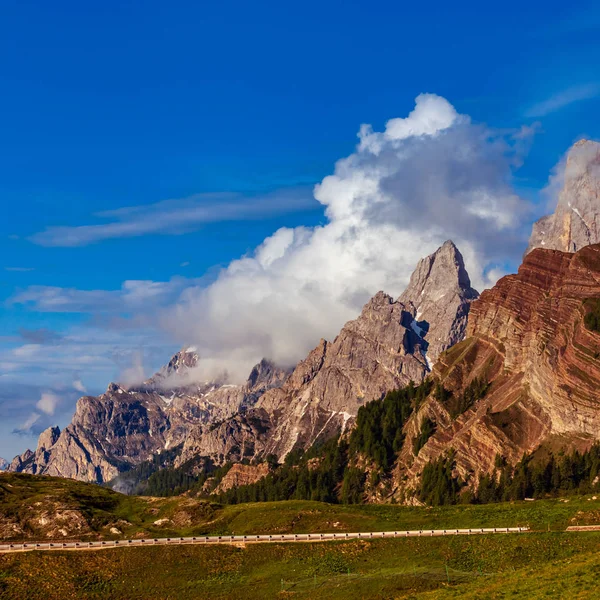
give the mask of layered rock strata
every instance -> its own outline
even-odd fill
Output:
[[[479,300],[472,304],[466,340],[442,354],[432,374],[457,398],[476,377],[492,383],[485,397],[454,419],[445,403],[433,393],[406,425],[407,442],[400,455],[395,479],[398,493],[417,486],[419,477],[426,463],[454,450],[457,474],[473,484],[481,474],[492,471],[497,454],[513,465],[525,454],[545,449],[587,447],[600,437],[600,333],[586,328],[585,315],[600,302],[600,245],[592,245],[574,254],[557,251],[536,249],[527,255],[517,274],[504,277],[492,289],[484,291]],[[415,458],[410,441],[417,436],[424,418],[432,419],[438,428]]]

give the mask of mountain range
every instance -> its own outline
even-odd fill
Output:
[[[294,369],[281,368],[265,358],[253,368],[243,386],[222,381],[195,381],[201,359],[193,346],[181,350],[154,376],[135,387],[111,383],[103,395],[81,397],[71,422],[62,432],[56,426],[41,433],[35,452],[30,450],[12,460],[9,470],[60,476],[101,483],[116,481],[124,473],[159,456],[166,466],[181,467],[200,457],[217,465],[261,462],[272,456],[281,463],[294,450],[306,450],[354,427],[359,410],[369,402],[382,399],[388,391],[428,380],[437,383],[404,424],[403,441],[395,459],[388,496],[405,501],[418,486],[425,465],[452,453],[456,476],[474,485],[482,474],[491,472],[498,457],[513,465],[526,453],[570,447],[585,448],[599,438],[600,412],[596,393],[600,379],[600,334],[593,321],[600,304],[600,245],[600,177],[600,144],[583,140],[574,145],[567,157],[556,211],[535,223],[524,261],[517,274],[506,276],[480,296],[472,287],[460,251],[450,240],[418,263],[406,290],[396,299],[379,291],[331,342],[323,339]]]

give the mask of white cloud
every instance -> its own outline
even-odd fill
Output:
[[[42,312],[116,313],[122,313],[147,309],[151,310],[161,305],[166,305],[173,302],[183,290],[193,284],[193,280],[180,277],[173,277],[170,281],[160,282],[145,280],[125,280],[119,290],[82,290],[74,288],[65,288],[50,286],[32,285],[8,299],[8,305],[20,304],[25,305],[34,310]]]
[[[337,163],[333,174],[324,178],[314,191],[316,199],[325,206],[328,224],[313,228],[282,228],[263,241],[253,254],[233,261],[210,286],[196,286],[184,291],[179,302],[162,316],[161,325],[183,343],[193,343],[215,371],[226,367],[236,380],[246,376],[251,365],[265,355],[287,365],[301,359],[323,336],[332,339],[346,320],[355,318],[364,302],[380,289],[399,296],[418,260],[452,237],[462,251],[476,287],[491,285],[507,260],[519,258],[525,245],[526,233],[519,228],[530,217],[530,206],[515,194],[510,184],[512,165],[519,164],[526,139],[534,130],[500,133],[472,122],[468,116],[461,115],[444,99],[428,93],[417,98],[415,109],[405,118],[391,119],[381,133],[363,124],[355,153]]]
[[[119,382],[128,385],[140,383],[147,378],[148,373],[147,373],[144,365],[143,354],[141,351],[134,351],[131,356],[129,361],[120,372],[118,379]]]
[[[196,230],[204,224],[225,221],[261,219],[266,216],[314,208],[316,204],[306,189],[296,188],[262,195],[246,196],[234,193],[198,194],[185,199],[169,200],[147,205],[129,207],[98,213],[95,217],[110,221],[106,223],[89,225],[51,227],[30,237],[30,241],[43,246],[75,247],[99,242],[107,239],[133,237],[151,234],[161,234],[176,235]]]
[[[43,392],[40,399],[36,404],[37,409],[50,416],[54,415],[56,409],[61,402],[61,398],[57,394],[50,392]]]
[[[72,384],[73,389],[82,393],[86,393],[87,391],[86,387],[80,379],[75,379],[72,383]]]
[[[526,111],[525,116],[530,117],[543,117],[555,112],[573,103],[594,98],[600,95],[600,83],[589,84],[574,86],[555,94],[543,101],[535,104]]]
[[[14,357],[21,358],[27,358],[35,356],[39,351],[42,346],[38,344],[25,344],[25,345],[15,348],[13,352]]]
[[[24,433],[30,431],[35,423],[40,419],[41,415],[37,413],[31,413],[24,423],[20,424],[22,425],[16,429],[15,432],[22,432]]]
[[[373,132],[372,125],[362,124],[358,135],[360,139],[359,150],[368,150],[374,153],[378,153],[386,142],[403,140],[411,137],[426,135],[433,136],[457,123],[468,123],[470,119],[464,115],[459,115],[455,109],[446,99],[434,94],[420,94],[416,99],[415,109],[405,118],[395,118],[388,121],[384,133]]]
[[[356,317],[364,303],[381,288],[396,297],[404,289],[418,260],[437,249],[447,238],[453,239],[463,254],[474,285],[480,289],[494,283],[510,260],[519,261],[529,233],[522,225],[531,223],[531,206],[516,195],[511,185],[512,169],[520,163],[536,128],[500,132],[472,122],[468,116],[459,114],[446,99],[430,94],[418,96],[415,108],[407,117],[389,120],[383,133],[363,124],[355,153],[337,162],[333,173],[314,188],[314,198],[325,208],[326,224],[315,227],[281,228],[263,241],[252,253],[231,262],[212,283],[175,277],[169,282],[125,281],[119,290],[82,290],[37,286],[29,287],[9,300],[40,311],[91,313],[97,319],[109,319],[110,328],[96,327],[91,345],[89,330],[60,339],[60,351],[20,358],[21,371],[36,363],[66,373],[85,371],[98,373],[118,363],[121,382],[137,382],[151,374],[148,349],[160,351],[156,326],[180,344],[197,346],[202,360],[198,375],[202,380],[227,370],[233,380],[244,380],[253,364],[265,356],[290,366],[305,356],[322,336],[332,340],[346,321]],[[136,208],[110,214],[126,221],[139,212]],[[125,313],[120,330],[110,321]],[[0,354],[0,359],[12,364],[18,359]],[[143,342],[142,328],[150,334]],[[169,357],[163,348],[162,361]]]

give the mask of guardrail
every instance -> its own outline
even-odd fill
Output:
[[[352,539],[370,539],[416,537],[428,537],[462,535],[477,535],[528,532],[530,527],[515,527],[513,528],[485,528],[399,531],[355,533],[322,533],[300,534],[208,536],[137,539],[90,541],[52,542],[32,542],[0,544],[0,552],[18,552],[38,550],[83,550],[122,547],[162,545],[205,544],[228,544],[251,543],[340,541]]]

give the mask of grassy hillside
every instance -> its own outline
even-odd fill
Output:
[[[36,552],[0,556],[0,599],[97,598],[133,599],[202,598],[318,598],[350,600],[356,598],[539,598],[556,597],[593,598],[600,569],[600,533],[564,533],[567,525],[600,523],[600,499],[589,496],[527,502],[419,508],[394,505],[343,505],[306,501],[269,502],[224,506],[185,497],[149,498],[125,496],[99,486],[55,478],[3,473],[0,477],[0,531],[13,539],[62,537],[61,528],[71,537],[84,539],[186,534],[233,534],[389,530],[430,528],[528,525],[538,533],[463,538],[420,538],[319,543],[248,545],[244,548],[225,546],[187,546],[128,548],[87,552]],[[112,534],[109,527],[116,527],[123,533]]]
[[[597,577],[600,572],[600,536],[593,534],[538,533],[466,538],[423,538],[282,545],[277,544],[249,545],[245,548],[224,546],[202,547],[193,546],[130,548],[92,552],[31,553],[0,556],[0,597],[10,600],[48,600],[68,598],[160,599],[175,598],[182,600],[201,598],[261,599],[269,598],[328,599],[407,598],[420,599],[524,597],[530,599],[554,597],[593,598],[597,588]]]
[[[150,498],[126,496],[95,485],[56,478],[16,474],[0,474],[0,536],[5,539],[50,539],[75,538],[80,539],[207,534],[300,533],[342,531],[372,531],[408,529],[528,526],[538,531],[563,530],[570,524],[600,524],[600,496],[574,496],[558,499],[478,505],[464,505],[429,507],[408,507],[397,505],[344,505],[307,501],[288,501],[223,505],[182,496],[169,498]],[[122,533],[110,533],[113,526]]]

